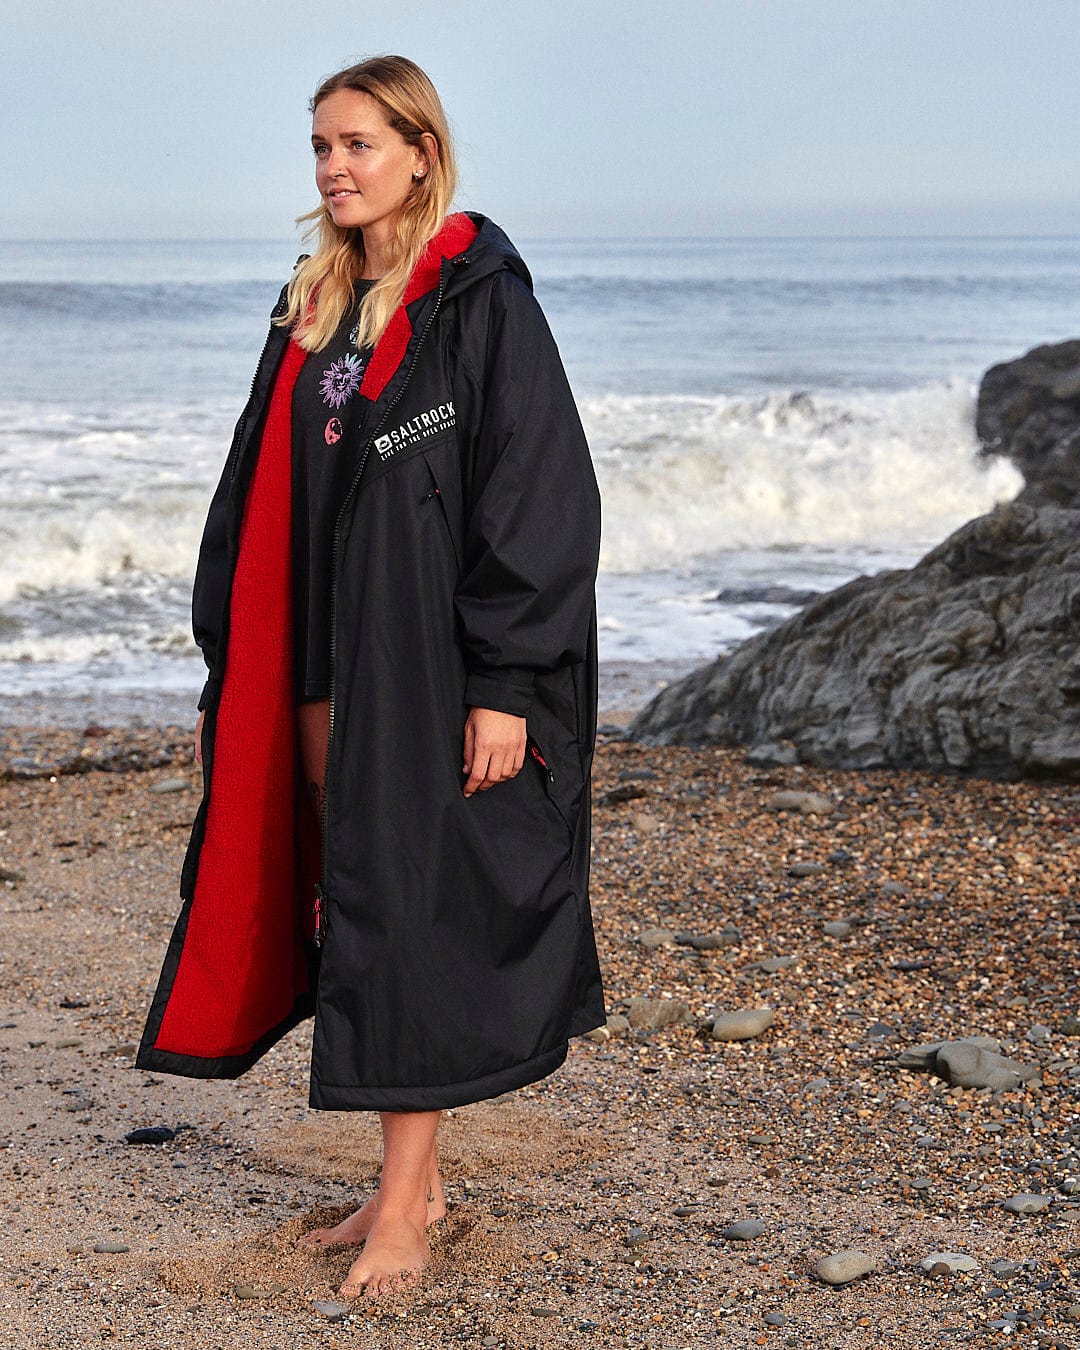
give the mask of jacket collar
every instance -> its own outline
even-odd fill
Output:
[[[362,381],[360,393],[374,402],[378,399],[404,358],[413,332],[413,324],[408,311],[409,306],[439,287],[444,261],[462,256],[478,237],[479,229],[473,219],[463,212],[448,217],[440,231],[429,243],[422,254],[405,288],[402,300],[375,346]]]

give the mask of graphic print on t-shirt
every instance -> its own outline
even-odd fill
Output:
[[[320,388],[324,402],[336,409],[341,409],[359,388],[364,374],[364,363],[358,354],[347,354],[333,362],[323,373]]]

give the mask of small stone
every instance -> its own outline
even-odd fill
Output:
[[[850,935],[853,930],[853,926],[850,922],[843,920],[836,920],[825,923],[822,930],[825,935],[836,938],[844,938]]]
[[[901,883],[893,881],[886,881],[882,887],[883,894],[887,896],[898,897],[907,897],[909,894],[908,888]]]
[[[978,1261],[966,1254],[955,1252],[931,1252],[918,1263],[923,1272],[938,1275],[964,1273],[975,1271],[980,1267]]]
[[[746,753],[745,758],[747,763],[755,767],[791,767],[799,762],[798,751],[792,743],[782,744],[775,742],[767,742],[751,747]]]
[[[612,1039],[612,1034],[606,1024],[591,1030],[585,1034],[585,1038],[595,1043],[604,1043]]]
[[[743,932],[734,925],[727,925],[724,929],[711,933],[701,935],[683,932],[676,935],[676,941],[681,945],[687,945],[698,951],[708,951],[717,950],[730,946],[737,945],[743,941]]]
[[[604,792],[597,797],[596,802],[597,806],[616,805],[648,796],[648,788],[636,783],[624,783]]]
[[[155,1145],[171,1141],[176,1136],[176,1131],[168,1127],[160,1126],[143,1127],[130,1131],[124,1135],[125,1142],[134,1145]]]
[[[781,791],[774,794],[765,804],[765,810],[774,813],[793,811],[805,814],[831,814],[835,809],[834,804],[827,798],[820,794],[800,791]]]
[[[56,1049],[61,1049],[76,1048],[81,1046],[82,1042],[81,1038],[64,1038],[57,1040],[54,1044]]]
[[[794,878],[801,879],[823,874],[826,870],[825,865],[810,861],[802,861],[788,867],[787,874]]]
[[[650,835],[659,832],[662,828],[662,821],[657,817],[645,812],[636,812],[631,819],[632,828],[639,834]]]
[[[350,1305],[334,1301],[318,1300],[313,1303],[314,1309],[332,1322],[337,1322],[343,1320],[350,1310]]]
[[[638,1225],[630,1228],[624,1240],[627,1246],[633,1248],[643,1245],[649,1240],[649,1233]]]
[[[696,1203],[692,1205],[687,1205],[677,1206],[673,1211],[674,1216],[679,1217],[691,1217],[697,1214],[700,1208]]]
[[[1019,1272],[1021,1268],[1021,1263],[1002,1259],[998,1259],[991,1262],[989,1268],[992,1274],[998,1279],[1007,1279]]]
[[[274,1284],[266,1288],[259,1288],[251,1284],[241,1282],[234,1284],[234,1293],[237,1298],[243,1300],[257,1300],[267,1298],[284,1291],[284,1285]]]
[[[148,787],[149,792],[156,795],[171,793],[188,790],[190,785],[186,778],[173,777],[158,781]]]
[[[945,1042],[938,1051],[936,1058],[936,1071],[954,1085],[970,1088],[987,1088],[995,1092],[1014,1090],[1038,1076],[1038,1068],[1026,1066],[969,1041]]]
[[[782,1313],[777,1311],[770,1311],[765,1314],[763,1319],[766,1325],[780,1327],[786,1325],[789,1319]]]
[[[1030,1193],[1021,1193],[1006,1199],[1002,1207],[1008,1212],[1024,1215],[1032,1215],[1042,1212],[1050,1206],[1051,1200],[1050,1196]]]
[[[1063,1320],[1074,1323],[1080,1322],[1080,1302],[1069,1306],[1063,1314]]]
[[[630,999],[627,1009],[628,1025],[635,1028],[655,1030],[674,1024],[689,1021],[690,1010],[687,1004],[678,999],[651,999],[643,997]]]
[[[1041,1024],[1035,1024],[1030,1028],[1026,1034],[1026,1038],[1030,1043],[1038,1045],[1046,1044],[1051,1039],[1052,1033],[1050,1028]]]
[[[558,1317],[558,1309],[536,1306],[529,1309],[530,1315],[539,1318],[547,1318]]]
[[[765,1231],[765,1223],[755,1219],[744,1219],[736,1222],[721,1231],[720,1236],[723,1240],[744,1242],[758,1239]]]
[[[757,1133],[752,1133],[747,1138],[747,1142],[752,1145],[757,1146],[769,1146],[778,1142],[775,1136],[767,1134]]]
[[[713,1022],[710,1032],[712,1039],[722,1041],[735,1041],[749,1039],[761,1034],[774,1023],[776,1014],[772,1008],[747,1008],[720,1014]]]
[[[675,945],[675,934],[665,928],[653,927],[643,931],[636,939],[639,944],[647,949],[652,950]]]
[[[876,1269],[876,1263],[872,1257],[859,1249],[845,1249],[821,1258],[815,1268],[816,1274],[825,1283],[836,1286],[843,1285],[872,1272]]]
[[[614,1035],[622,1033],[630,1029],[630,1023],[628,1018],[624,1014],[616,1013],[608,1016],[606,1023],[607,1029]]]
[[[1080,1017],[1076,1016],[1068,1016],[1062,1022],[1060,1028],[1060,1032],[1063,1036],[1070,1037],[1075,1037],[1080,1036]]]
[[[92,1249],[94,1253],[111,1254],[122,1254],[130,1251],[130,1247],[122,1242],[111,1240],[102,1240],[94,1244]]]
[[[798,959],[795,955],[766,958],[756,964],[753,968],[768,974],[774,974],[794,966]]]
[[[866,1034],[869,1039],[884,1039],[895,1034],[895,1029],[890,1025],[880,1021],[874,1021],[867,1030]]]

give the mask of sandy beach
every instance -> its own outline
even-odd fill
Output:
[[[185,730],[50,732],[6,731],[0,783],[0,1060],[0,1164],[6,1221],[0,1234],[0,1347],[131,1345],[187,1350],[247,1347],[638,1347],[1080,1345],[1080,910],[1075,863],[1080,814],[1077,788],[884,773],[753,768],[739,751],[648,750],[602,736],[595,783],[593,903],[609,1010],[646,1024],[575,1042],[561,1072],[526,1091],[449,1113],[440,1136],[451,1211],[433,1233],[433,1260],[417,1289],[346,1308],[335,1300],[351,1252],[296,1251],[295,1236],[370,1192],[378,1160],[373,1119],[306,1109],[309,1022],[237,1082],[198,1082],[134,1071],[133,1054],[176,910],[178,869],[200,789]],[[898,1066],[897,1053],[922,1043],[987,1035],[1039,1078],[996,1096]],[[712,1040],[712,1021],[729,1010],[771,1008],[773,1024],[746,1041]],[[851,1248],[865,1253],[874,1270],[839,1288],[814,1273],[820,1258]],[[970,1256],[971,1271],[919,1268],[931,1252]],[[158,1125],[176,1133],[160,1144],[125,1143],[127,1132]],[[781,808],[786,791],[819,794],[816,812]],[[1043,1196],[1032,1214],[1010,1213],[1003,1204],[1020,1193]]]

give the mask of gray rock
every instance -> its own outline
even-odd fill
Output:
[[[966,1254],[955,1252],[948,1251],[944,1252],[931,1252],[918,1263],[923,1271],[928,1273],[938,1266],[947,1266],[947,1272],[937,1272],[950,1274],[971,1272],[980,1268],[977,1260]]]
[[[130,1247],[122,1242],[111,1240],[103,1240],[95,1243],[92,1249],[94,1253],[111,1254],[120,1254],[130,1252]]]
[[[765,1314],[763,1320],[767,1325],[780,1327],[786,1325],[789,1319],[782,1313],[778,1311],[770,1311]]]
[[[724,929],[706,934],[695,934],[687,932],[682,932],[676,935],[676,941],[682,945],[687,945],[698,951],[706,951],[717,950],[730,946],[737,945],[743,941],[743,933],[736,925],[729,924]]]
[[[797,963],[798,957],[793,955],[766,958],[753,964],[749,969],[758,970],[767,974],[774,974],[792,967]]]
[[[970,1044],[995,1053],[1000,1052],[1000,1042],[995,1038],[987,1036],[975,1036],[949,1042],[941,1040],[912,1047],[900,1052],[897,1057],[898,1064],[904,1068],[923,1070],[934,1070],[936,1066],[937,1054],[946,1044]]]
[[[776,1014],[771,1008],[747,1008],[721,1014],[714,1019],[710,1032],[712,1039],[722,1041],[735,1041],[749,1039],[761,1034],[774,1023]]]
[[[866,1253],[857,1249],[845,1249],[821,1258],[815,1268],[818,1278],[830,1285],[843,1285],[872,1272],[876,1269],[876,1261]]]
[[[1049,1042],[1052,1036],[1052,1032],[1050,1028],[1041,1024],[1035,1024],[1030,1028],[1026,1034],[1026,1038],[1030,1043],[1038,1045],[1044,1045]]]
[[[827,870],[824,865],[810,861],[804,861],[793,864],[787,869],[788,875],[797,878],[805,878],[822,874]]]
[[[659,832],[662,828],[662,822],[658,817],[646,812],[636,812],[631,819],[632,828],[639,834],[649,835]]]
[[[793,766],[798,763],[798,751],[794,745],[781,745],[774,742],[755,746],[746,752],[746,761],[751,765],[757,767],[786,767]]]
[[[1080,1303],[1076,1303],[1068,1307],[1063,1314],[1063,1319],[1073,1323],[1080,1322]]]
[[[630,1027],[634,1028],[656,1030],[677,1023],[682,1023],[690,1020],[690,1009],[683,1001],[675,999],[652,999],[644,997],[637,997],[629,1001],[626,1014]]]
[[[996,1092],[1013,1090],[1039,1076],[1037,1067],[1024,1065],[970,1042],[949,1042],[942,1046],[936,1056],[936,1071],[953,1085],[968,1088],[987,1088]]]
[[[1007,455],[1024,476],[1025,486],[1017,499],[1035,505],[1080,505],[1080,340],[1037,347],[1020,358],[991,367],[981,381],[976,412],[976,427],[984,455]]]
[[[283,1292],[285,1287],[280,1284],[273,1284],[265,1288],[261,1288],[249,1283],[238,1282],[233,1285],[233,1292],[238,1299],[245,1300],[258,1300],[271,1297],[275,1294]]]
[[[1072,1037],[1080,1036],[1080,1017],[1076,1016],[1067,1016],[1060,1025],[1060,1031],[1063,1036]]]
[[[998,1279],[1007,1279],[1019,1272],[1021,1268],[1021,1263],[1002,1259],[998,1259],[991,1262],[989,1268],[992,1274]]]
[[[722,1239],[730,1241],[751,1241],[760,1237],[765,1231],[765,1223],[755,1219],[745,1219],[734,1222],[719,1234]]]
[[[805,814],[829,814],[835,810],[834,804],[827,798],[820,794],[804,791],[786,790],[775,793],[765,804],[765,810],[773,813],[794,812]]]
[[[1003,1207],[1007,1212],[1015,1213],[1021,1215],[1032,1215],[1042,1212],[1051,1205],[1051,1197],[1044,1195],[1028,1193],[1020,1193],[1005,1200]]]
[[[654,927],[645,930],[637,936],[637,942],[642,946],[650,950],[675,945],[675,934],[669,930],[658,927]]]
[[[165,794],[188,790],[191,786],[185,778],[173,777],[153,783],[148,787],[148,791],[153,794]]]
[[[825,923],[822,930],[825,935],[839,939],[849,936],[853,930],[853,926],[850,922],[843,920],[835,920]]]
[[[627,732],[629,739],[652,744],[731,745],[790,739],[804,762],[842,768],[914,767],[1014,777],[1051,775],[1080,782],[1080,602],[1080,511],[1013,503],[966,524],[913,567],[856,579],[821,598],[776,628],[753,637],[729,654],[669,685],[636,717]]]

